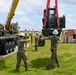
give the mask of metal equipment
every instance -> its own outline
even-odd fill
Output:
[[[13,18],[15,14],[16,13],[14,13],[18,4],[19,0],[13,0],[12,3],[10,10],[8,14],[8,16],[5,24],[4,25],[0,24],[0,55],[2,55],[7,54],[15,50],[16,42],[16,38],[17,38],[16,34],[17,34],[19,29],[18,24],[18,22],[14,23],[11,23],[11,21]]]
[[[43,18],[42,20],[43,24],[42,34],[45,36],[47,36],[52,35],[52,31],[55,29],[57,29],[59,33],[58,36],[60,36],[62,29],[63,28],[65,28],[65,16],[63,15],[64,16],[59,18],[58,9],[58,0],[55,0],[55,4],[54,8],[50,8],[50,0],[47,0],[46,9],[44,9]]]

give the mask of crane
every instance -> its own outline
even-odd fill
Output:
[[[15,50],[17,35],[15,34],[17,34],[19,29],[18,24],[18,22],[14,23],[11,23],[11,21],[13,18],[15,14],[15,11],[19,2],[19,0],[12,0],[12,4],[9,11],[6,21],[4,25],[0,24],[0,55],[4,55],[12,52]]]
[[[19,0],[13,0],[12,3],[10,10],[7,17],[6,22],[4,25],[4,30],[9,30],[7,31],[15,32],[15,29],[14,31],[13,26],[15,25],[16,28],[18,29],[18,27],[16,27],[17,24],[18,26],[18,22],[16,23],[14,23],[14,25],[12,23],[11,25],[11,20],[12,20],[15,14],[15,11],[19,2]],[[17,32],[19,31],[17,30],[16,30]]]
[[[48,0],[47,0],[46,9],[44,9],[44,13],[42,21],[43,21],[43,26],[42,33],[45,37],[46,36],[52,35],[52,31],[55,29],[57,29],[59,32],[58,36],[60,36],[62,29],[63,28],[65,28],[65,16],[63,15],[64,16],[59,18],[58,7],[58,0],[53,0],[55,1],[55,5],[54,8],[50,8],[50,2],[52,1]]]

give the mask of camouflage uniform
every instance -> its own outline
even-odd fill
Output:
[[[18,49],[17,56],[17,60],[16,69],[19,69],[21,63],[21,59],[23,59],[25,67],[26,70],[28,66],[28,61],[26,53],[24,49],[24,46],[25,40],[18,40],[17,44],[18,42]]]
[[[35,50],[38,51],[38,43],[39,37],[38,33],[36,33],[35,40]]]
[[[53,60],[55,60],[57,64],[58,68],[60,66],[59,61],[57,54],[57,50],[58,42],[59,38],[55,35],[51,36],[49,38],[51,41],[51,49],[50,49],[52,53],[51,59],[50,60],[46,68],[46,69],[49,68],[49,67],[51,64]]]

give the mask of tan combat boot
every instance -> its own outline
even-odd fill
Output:
[[[31,71],[33,69],[29,68],[26,68],[25,72],[26,71]]]

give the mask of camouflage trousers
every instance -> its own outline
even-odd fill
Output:
[[[28,62],[27,55],[23,49],[22,51],[18,51],[17,54],[17,60],[16,69],[18,69],[19,68],[21,63],[21,58],[24,62],[25,68],[26,70],[28,66]]]
[[[59,59],[57,55],[57,49],[51,49],[52,55],[48,63],[47,68],[51,65],[51,63],[55,60],[56,63],[58,67],[60,66]]]

